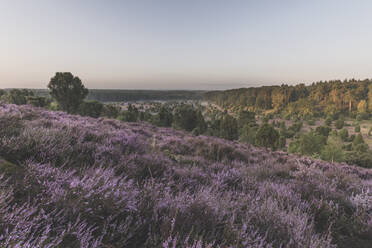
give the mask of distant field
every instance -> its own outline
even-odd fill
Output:
[[[165,100],[198,100],[202,98],[204,91],[182,90],[109,90],[93,89],[89,90],[88,100],[95,100],[103,102],[115,102],[130,101]],[[47,89],[37,89],[32,91],[34,91],[36,95],[49,97],[49,93]]]

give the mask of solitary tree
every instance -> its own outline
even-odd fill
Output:
[[[88,93],[88,89],[86,89],[79,78],[74,76],[69,72],[57,72],[55,76],[51,79],[48,85],[50,92],[51,96],[56,100],[61,108],[69,113],[76,113],[80,104],[81,104]]]

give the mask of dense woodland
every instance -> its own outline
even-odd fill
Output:
[[[312,116],[323,116],[339,114],[350,115],[357,113],[364,114],[372,111],[372,79],[360,80],[351,79],[342,81],[338,80],[330,81],[322,81],[314,83],[309,86],[302,84],[292,86],[288,85],[274,86],[267,86],[255,88],[245,88],[222,91],[212,91],[204,94],[205,99],[226,108],[230,108],[234,109],[245,108],[255,111],[259,111],[272,110],[276,112],[291,115],[296,114],[303,117]]]

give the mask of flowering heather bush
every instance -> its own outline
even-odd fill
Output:
[[[51,112],[38,108],[0,104],[0,247],[188,247],[192,248],[207,247],[312,247],[372,247],[372,171],[343,164],[335,164],[258,148],[247,145],[211,137],[196,136],[166,128],[159,128],[143,123],[122,123],[116,120],[100,119],[68,115],[62,112]]]

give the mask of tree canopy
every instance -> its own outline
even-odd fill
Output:
[[[57,72],[53,78],[52,77],[47,87],[50,89],[50,94],[58,103],[61,109],[69,113],[76,113],[80,105],[88,94],[88,91],[83,84],[80,79],[69,72]]]

